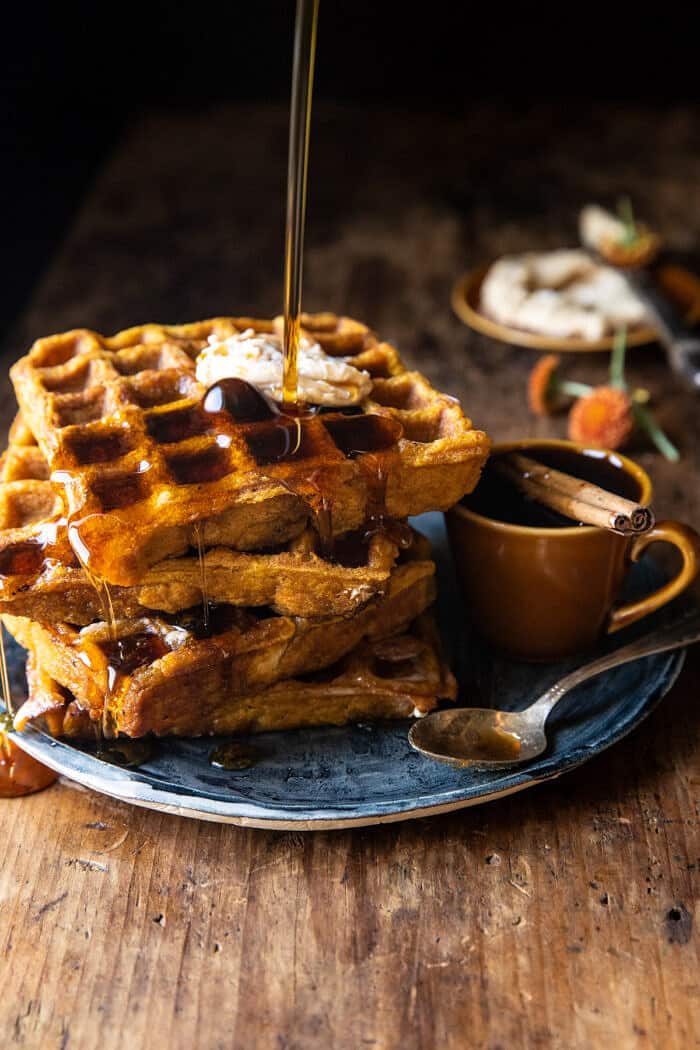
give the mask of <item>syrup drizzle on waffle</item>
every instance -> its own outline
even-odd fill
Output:
[[[80,522],[68,522],[68,537],[73,551],[87,579],[95,591],[102,610],[102,617],[108,628],[111,644],[115,647],[119,647],[114,609],[109,582],[91,569],[91,553],[89,548],[83,541],[80,534]],[[100,721],[95,721],[94,726],[98,748],[103,748],[103,741],[113,735],[111,720],[111,700],[113,696],[117,678],[116,668],[114,673],[108,673],[106,693]],[[89,664],[89,660],[83,652],[82,657]]]
[[[386,469],[376,456],[369,452],[360,457],[360,463],[366,478],[368,492],[367,515],[364,538],[367,543],[372,535],[379,533],[386,535],[401,549],[407,549],[412,543],[412,533],[409,525],[388,515],[386,507],[386,495],[388,476]]]
[[[403,432],[401,424],[390,417],[368,414],[357,414],[354,408],[346,415],[341,409],[321,414],[318,406],[297,406],[291,415],[285,403],[280,404],[266,397],[252,385],[239,378],[222,379],[208,389],[202,399],[202,410],[214,418],[226,413],[240,424],[255,423],[255,430],[246,433],[245,441],[260,467],[294,460],[305,453],[305,417],[320,415],[325,429],[336,447],[348,459],[359,459],[368,489],[366,538],[381,531],[397,539],[398,546],[405,547],[410,543],[410,529],[390,520],[386,511],[387,472],[373,452],[389,452],[395,447]],[[281,483],[309,505],[317,533],[322,557],[332,560],[334,547],[332,516],[332,502],[322,489],[320,471],[313,471],[297,483]]]
[[[116,625],[113,619],[109,623],[109,636],[95,644],[99,654],[96,663],[92,655],[95,643],[77,645],[80,659],[90,671],[97,672],[105,662],[106,670],[105,692],[101,720],[94,723],[97,747],[97,756],[119,764],[126,764],[124,759],[112,754],[113,745],[107,745],[106,741],[113,739],[116,735],[113,721],[112,704],[117,696],[121,682],[138,669],[154,662],[170,651],[170,647],[158,632],[142,630],[119,637],[116,631]]]

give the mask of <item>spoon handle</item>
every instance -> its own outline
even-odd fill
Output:
[[[559,700],[574,687],[605,671],[646,656],[685,647],[700,640],[700,612],[695,612],[671,625],[659,629],[580,667],[563,677],[551,687],[531,706],[530,711],[540,713],[544,719]]]
[[[659,286],[651,273],[645,269],[626,273],[627,280],[633,290],[642,300],[662,342],[667,349],[671,366],[681,376],[692,391],[697,392],[700,388],[700,339],[695,335],[668,296]]]

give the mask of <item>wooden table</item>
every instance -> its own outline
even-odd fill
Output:
[[[124,1048],[278,1048],[284,1050],[387,1048],[687,1048],[700,1043],[699,911],[700,825],[700,660],[696,651],[669,699],[633,736],[563,780],[490,805],[439,818],[346,832],[283,834],[205,824],[130,808],[63,783],[28,799],[0,803],[5,848],[0,887],[0,943],[7,968],[0,1015],[2,1046],[64,1050]],[[328,308],[367,319],[444,387],[463,398],[467,411],[496,438],[562,434],[564,422],[529,419],[522,390],[534,356],[474,337],[449,312],[449,287],[460,271],[499,252],[574,242],[577,206],[624,190],[682,253],[700,243],[698,113],[686,108],[663,113],[632,109],[516,112],[492,107],[462,116],[318,108],[314,122],[305,299],[308,309]],[[107,332],[145,320],[186,320],[222,313],[274,314],[280,307],[286,113],[276,109],[229,108],[185,115],[151,115],[120,144],[6,349],[7,363],[39,335],[84,324]],[[670,466],[642,446],[634,450],[656,481],[658,510],[700,522],[700,428],[697,402],[682,394],[667,373],[660,351],[635,351],[631,375],[660,398],[659,414],[684,452],[681,466]],[[606,358],[572,358],[570,374],[594,382],[604,377]],[[14,402],[6,382],[2,407],[7,424]]]

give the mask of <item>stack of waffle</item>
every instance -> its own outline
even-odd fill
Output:
[[[143,326],[106,338],[85,329],[39,340],[10,372],[20,408],[0,468],[0,613],[7,629],[27,651],[28,698],[17,713],[16,725],[40,718],[57,735],[221,734],[419,715],[455,694],[454,680],[444,666],[428,610],[435,597],[435,569],[427,542],[404,523],[409,515],[448,508],[474,487],[489,449],[486,435],[474,430],[456,401],[435,391],[421,374],[405,370],[395,349],[357,322],[327,314],[303,317],[303,329],[327,354],[343,357],[372,377],[371,395],[350,413],[336,408],[292,418],[274,414],[251,386],[209,398],[196,377],[195,359],[212,338],[223,340],[246,329],[272,333],[277,322],[222,318],[179,327]]]

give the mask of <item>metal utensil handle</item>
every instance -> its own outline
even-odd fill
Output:
[[[644,303],[661,340],[668,350],[671,365],[690,385],[696,391],[700,389],[700,339],[690,329],[679,311],[649,273],[642,271],[627,275],[627,279],[638,296]]]
[[[695,612],[682,620],[658,630],[576,669],[562,678],[545,692],[540,699],[533,704],[529,710],[547,715],[559,700],[574,687],[605,671],[646,656],[687,646],[700,640],[700,613]]]

